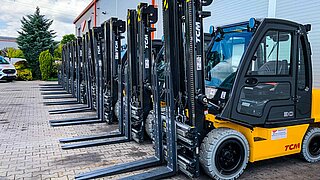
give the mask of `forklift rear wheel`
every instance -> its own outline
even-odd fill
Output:
[[[301,153],[304,159],[309,162],[316,162],[320,160],[320,128],[311,127],[307,132],[302,143],[302,148]]]
[[[249,157],[249,145],[247,140],[244,135],[237,131],[231,129],[225,128],[217,128],[219,129],[214,129],[206,135],[201,145],[200,154],[200,161],[205,171],[211,178],[218,179],[235,179],[239,177],[243,172],[247,165]]]
[[[146,119],[145,130],[148,136],[149,138],[150,136],[150,139],[154,140],[154,127],[153,129],[154,125],[154,114],[153,110],[151,110],[148,115]]]

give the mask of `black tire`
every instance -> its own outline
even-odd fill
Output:
[[[302,147],[301,154],[303,158],[307,161],[311,163],[316,162],[320,160],[320,128],[313,127],[308,129],[307,133],[306,133],[302,143]]]
[[[219,129],[214,129],[210,132],[207,135],[204,139],[200,149],[200,161],[202,166],[204,170],[211,178],[218,179],[235,179],[239,177],[243,172],[247,165],[249,158],[249,145],[247,140],[244,135],[237,131],[231,129],[225,128],[217,128]]]
[[[155,111],[151,110],[148,115],[146,119],[145,128],[146,133],[150,139],[154,140],[154,112]]]

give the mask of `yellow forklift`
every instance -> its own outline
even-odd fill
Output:
[[[311,25],[302,25],[291,21],[276,19],[267,19],[257,20],[253,18],[246,22],[234,24],[217,28],[210,28],[213,36],[212,42],[206,57],[205,67],[206,81],[206,95],[208,102],[207,127],[212,127],[203,140],[200,150],[200,161],[205,172],[214,179],[233,179],[239,177],[248,163],[292,154],[300,153],[307,162],[315,162],[320,160],[320,150],[319,105],[320,91],[312,88],[312,77],[311,50],[307,35],[311,29]]]
[[[320,140],[319,115],[317,102],[320,98],[320,91],[312,88],[311,50],[307,35],[311,29],[311,25],[302,25],[291,21],[276,19],[264,19],[258,20],[253,18],[248,21],[216,28],[211,27],[212,40],[205,55],[204,48],[203,18],[210,16],[209,12],[203,11],[202,7],[210,5],[213,0],[163,0],[164,51],[164,59],[166,66],[164,71],[165,87],[165,112],[161,111],[158,77],[153,75],[152,87],[154,96],[154,137],[155,153],[153,157],[103,168],[78,175],[76,179],[90,179],[109,176],[154,167],[149,171],[122,178],[130,180],[153,179],[160,179],[173,176],[179,171],[192,178],[199,176],[202,168],[209,177],[216,179],[236,179],[242,174],[248,163],[266,159],[299,153],[309,162],[315,162],[320,160]]]

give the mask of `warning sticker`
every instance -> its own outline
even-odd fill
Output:
[[[150,65],[149,59],[145,59],[145,69],[149,69],[150,67],[150,66],[149,63]]]
[[[197,70],[202,70],[202,60],[201,56],[198,55],[197,58]]]
[[[275,140],[287,138],[287,128],[282,128],[284,129],[272,130],[271,133],[271,140]]]

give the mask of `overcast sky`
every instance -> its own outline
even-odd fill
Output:
[[[56,40],[61,40],[62,36],[66,34],[74,33],[74,26],[73,21],[85,8],[92,0],[1,0],[0,7],[0,36],[4,36],[17,37],[18,35],[17,31],[21,29],[21,20],[23,16],[34,13],[37,6],[40,7],[40,12],[48,18],[54,20],[51,29],[57,32],[57,36]]]

